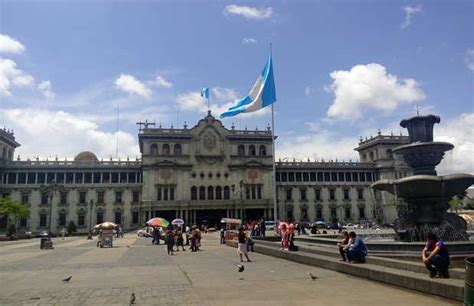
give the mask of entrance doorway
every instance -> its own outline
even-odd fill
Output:
[[[163,210],[161,211],[157,210],[154,215],[155,217],[159,217],[165,219],[171,223],[171,221],[175,219],[176,215],[176,212],[173,210]]]
[[[213,210],[196,210],[196,223],[199,225],[205,225],[209,227],[213,227],[216,228],[220,227],[220,220],[225,217],[226,217],[226,210],[222,209],[217,209]]]
[[[262,219],[264,216],[264,209],[246,209],[245,214],[246,218],[245,222],[246,220],[248,222]]]

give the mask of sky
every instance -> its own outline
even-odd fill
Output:
[[[292,160],[358,160],[356,148],[360,137],[376,136],[378,129],[384,134],[408,134],[399,125],[401,119],[415,116],[417,106],[421,115],[434,114],[441,116],[441,123],[435,126],[435,140],[452,142],[455,146],[438,168],[441,173],[454,172],[474,173],[474,1],[378,1],[374,0],[352,1],[102,1],[42,1],[0,0],[0,124],[14,130],[17,141],[23,145],[15,151],[22,158],[73,158],[79,151],[90,150],[103,159],[116,158],[118,136],[118,156],[122,158],[139,156],[136,122],[146,119],[164,127],[194,126],[207,112],[207,102],[198,95],[202,87],[211,87],[210,101],[212,113],[217,117],[238,99],[247,94],[266,63],[271,42],[277,100],[275,107],[276,158]],[[221,120],[228,129],[233,123],[237,129],[265,129],[271,121],[271,111],[267,109]]]

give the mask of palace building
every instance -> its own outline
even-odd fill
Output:
[[[139,228],[148,219],[157,216],[168,219],[181,218],[188,224],[217,224],[222,217],[241,218],[246,221],[264,218],[272,221],[274,214],[272,135],[270,127],[264,130],[236,130],[234,126],[228,129],[209,113],[193,127],[185,126],[181,129],[154,127],[147,123],[141,125],[138,136],[141,158],[134,160],[99,160],[92,152],[81,152],[72,160],[14,160],[14,149],[20,146],[13,133],[7,130],[0,130],[0,197],[11,196],[13,200],[27,204],[30,208],[30,217],[18,221],[20,230],[48,230],[50,225],[54,233],[73,220],[80,231],[88,231],[90,225],[110,221],[123,225],[125,229]],[[392,155],[392,148],[410,142],[407,136],[382,135],[379,131],[377,136],[365,140],[361,138],[357,150],[360,156],[360,162],[328,161],[276,161],[277,218],[311,222],[318,220],[356,223],[366,220],[375,220],[386,223],[392,222],[396,217],[396,202],[389,194],[373,191],[369,186],[380,178],[392,178],[410,175],[412,170],[399,159]],[[0,216],[0,231],[5,231],[7,222],[5,216]]]

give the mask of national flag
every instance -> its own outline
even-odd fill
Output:
[[[201,89],[201,97],[203,97],[207,99],[209,98],[209,88],[205,87]]]
[[[272,59],[271,54],[261,74],[258,78],[247,96],[238,101],[235,105],[231,107],[225,112],[220,115],[220,118],[234,116],[240,113],[247,113],[256,111],[261,109],[272,104],[276,101],[276,94],[274,80],[272,63]]]

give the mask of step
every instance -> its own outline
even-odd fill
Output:
[[[425,273],[422,274],[410,271],[406,271],[378,265],[372,263],[360,264],[341,262],[335,257],[305,252],[291,252],[280,250],[277,245],[273,246],[260,243],[256,243],[254,247],[255,252],[296,262],[332,270],[389,284],[425,293],[439,296],[460,301],[463,301],[464,283],[461,279],[432,279]],[[226,245],[233,247],[237,247],[237,241],[233,240],[227,240]]]
[[[391,258],[387,258],[371,255],[373,253],[369,251],[369,255],[366,259],[367,263],[398,269],[405,271],[410,271],[418,273],[427,274],[428,272],[424,264],[420,262],[421,263],[407,261]],[[317,254],[331,257],[339,259],[340,255],[336,246],[318,245],[307,243],[302,243],[300,242],[296,244],[299,248],[299,252],[305,252],[313,254]],[[465,270],[458,268],[450,268],[450,275],[451,278],[464,280],[466,276]],[[256,243],[261,244],[279,247],[279,243],[260,240]]]

